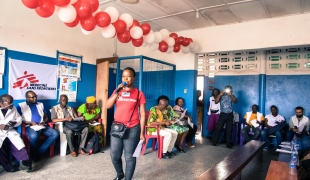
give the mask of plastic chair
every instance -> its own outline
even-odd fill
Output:
[[[241,123],[240,128],[240,146],[242,146],[244,142],[244,138],[241,132],[242,128],[243,130],[244,124],[245,123]],[[251,131],[249,132],[248,133],[248,134],[253,136],[254,134],[255,133]],[[260,124],[260,130],[262,130],[262,126]],[[261,137],[259,137],[258,140],[261,140]]]
[[[24,124],[22,124],[22,138],[24,142],[28,153],[30,153],[30,142],[29,137],[26,136],[26,125]],[[54,148],[55,144],[53,142],[50,146],[50,158],[53,158],[54,156]],[[43,140],[47,139],[47,137],[42,135],[40,135],[39,140]],[[51,128],[55,128],[53,126],[53,123],[52,122],[48,122],[48,126]]]
[[[163,148],[163,143],[164,137],[159,135],[159,127],[157,126],[145,126],[145,134],[146,142],[142,147],[141,155],[144,155],[149,139],[153,138],[152,149],[153,152],[155,149],[156,143],[158,140],[158,155],[157,155],[160,160],[162,158]],[[147,129],[149,128],[156,128],[156,135],[151,134],[147,134]]]

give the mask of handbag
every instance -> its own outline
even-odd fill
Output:
[[[84,121],[72,121],[68,122],[65,122],[64,124],[65,126],[73,131],[75,131],[75,132],[83,130],[85,127],[88,127],[88,122]]]
[[[127,125],[125,125],[122,123],[121,123],[114,121],[113,122],[111,126],[111,128],[110,135],[117,138],[121,138],[121,140],[124,136],[127,129],[127,127],[130,121],[137,106],[139,95],[140,91],[138,91],[138,94],[136,102],[135,107],[133,110],[133,111],[128,121]]]

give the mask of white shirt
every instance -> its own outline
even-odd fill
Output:
[[[213,96],[212,95],[209,99],[210,103],[208,114],[209,115],[211,115],[211,110],[219,110],[216,114],[220,114],[220,101],[218,104],[215,104],[215,100]]]
[[[270,126],[276,126],[277,125],[276,122],[279,122],[284,121],[284,117],[278,114],[275,118],[272,114],[269,114],[265,116],[266,120],[267,118],[268,120],[267,124]]]

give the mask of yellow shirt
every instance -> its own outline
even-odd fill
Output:
[[[252,126],[251,121],[257,119],[257,114],[253,114],[253,112],[250,117],[249,122],[246,122],[251,126]],[[263,115],[262,114],[260,121],[264,121],[265,119]],[[247,114],[245,114],[244,117],[245,121],[247,118]]]

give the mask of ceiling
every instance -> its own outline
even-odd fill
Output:
[[[164,28],[172,32],[201,28],[231,24],[279,17],[306,13],[310,13],[310,0],[122,0],[132,2],[139,1],[133,4],[125,3],[120,0],[100,0],[100,9],[103,10],[109,6],[113,6],[118,10],[120,14],[128,13],[135,19],[142,23],[149,23],[151,26],[153,31],[158,31]]]

